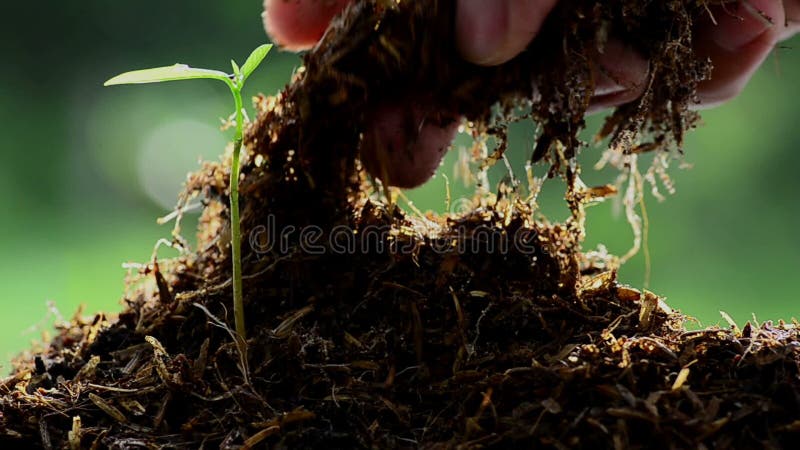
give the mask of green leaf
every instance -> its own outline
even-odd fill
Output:
[[[175,64],[175,65],[156,68],[133,71],[124,73],[110,79],[103,84],[106,86],[128,84],[141,84],[192,79],[217,79],[230,84],[230,79],[226,73],[218,71],[205,69],[193,68],[183,64]]]
[[[240,68],[236,62],[234,61],[236,60],[231,60],[231,64],[233,69],[233,74],[238,78],[241,72]]]
[[[272,44],[265,44],[258,47],[252,52],[243,65],[241,69],[242,79],[242,83],[255,71],[273,47]]]

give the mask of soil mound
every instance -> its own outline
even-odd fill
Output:
[[[258,98],[259,116],[249,129],[242,181],[243,266],[248,336],[247,354],[241,354],[232,336],[227,194],[228,162],[208,164],[191,177],[182,201],[198,196],[204,204],[197,251],[142,269],[120,315],[72,319],[39,354],[20,357],[11,376],[0,382],[0,446],[13,448],[451,448],[531,446],[561,448],[715,448],[796,447],[800,442],[800,339],[797,322],[687,331],[680,316],[655,296],[617,283],[615,257],[581,251],[584,205],[615,190],[584,187],[574,157],[583,145],[577,137],[593,86],[590,54],[600,50],[610,31],[633,43],[651,62],[651,84],[639,100],[615,111],[600,134],[612,137],[611,153],[631,177],[636,156],[644,150],[665,153],[677,148],[698,117],[687,109],[710,64],[696,60],[691,50],[692,24],[710,2],[668,0],[659,2],[563,0],[527,53],[498,68],[478,68],[460,61],[451,45],[453,1],[432,0],[424,2],[361,1],[346,10],[305,60],[305,66],[279,96]],[[409,216],[382,201],[356,160],[361,128],[371,108],[387,99],[401,99],[410,92],[465,117],[480,146],[490,135],[499,145],[475,154],[481,165],[500,158],[509,121],[534,120],[541,126],[532,162],[551,165],[548,176],[566,179],[572,216],[564,225],[535,220],[535,196],[512,184],[493,194],[478,192],[471,211],[451,216]]]

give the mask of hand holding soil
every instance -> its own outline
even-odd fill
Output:
[[[698,55],[711,59],[714,68],[711,79],[702,83],[698,90],[699,108],[715,106],[736,96],[779,41],[790,37],[800,30],[800,0],[743,0],[709,7],[708,14],[698,26],[697,39],[693,44]],[[361,158],[369,172],[392,185],[405,188],[415,187],[427,181],[436,171],[457,129],[459,117],[456,112],[438,111],[423,98],[378,106],[370,116],[362,144]],[[483,0],[459,0],[456,15],[456,47],[465,59],[478,65],[489,66],[505,63],[523,51],[536,36],[557,0],[501,0],[488,2]],[[264,0],[264,23],[267,31],[276,43],[289,50],[303,50],[312,47],[323,35],[330,20],[348,4],[351,0]],[[610,36],[603,52],[595,55],[595,92],[590,111],[596,111],[630,102],[639,97],[645,88],[649,67],[649,62],[610,30]]]

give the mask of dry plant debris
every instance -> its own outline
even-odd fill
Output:
[[[476,68],[457,59],[451,45],[453,1],[432,0],[423,2],[361,1],[344,11],[281,95],[257,100],[261,115],[249,130],[242,182],[243,234],[252,238],[244,250],[245,288],[249,338],[247,354],[240,354],[231,333],[226,206],[228,163],[208,164],[192,176],[183,200],[198,196],[204,204],[197,249],[171,261],[148,265],[135,276],[121,314],[71,319],[42,352],[20,356],[10,376],[0,381],[0,447],[7,448],[463,448],[519,446],[557,448],[796,448],[800,442],[800,333],[797,322],[686,331],[682,315],[669,309],[658,296],[617,283],[614,257],[581,253],[583,204],[614,189],[583,187],[574,158],[582,146],[577,137],[592,88],[590,53],[601,48],[609,30],[635,42],[651,62],[651,83],[640,100],[616,111],[600,134],[613,137],[609,158],[632,177],[637,153],[647,150],[665,154],[677,147],[698,118],[688,110],[697,83],[709,74],[708,62],[695,60],[691,50],[691,25],[709,2],[684,0],[654,2],[563,0],[530,50],[501,68]],[[442,108],[464,114],[479,144],[492,135],[504,151],[504,129],[511,120],[534,120],[541,126],[533,161],[551,165],[550,175],[566,178],[573,217],[562,225],[534,220],[535,198],[510,187],[492,195],[479,191],[471,211],[451,216],[412,217],[377,200],[356,161],[360,127],[373,104],[414,91]],[[346,251],[303,251],[297,233],[279,241],[272,231],[314,225],[326,239],[342,228],[355,247]],[[478,144],[480,161],[500,159]]]

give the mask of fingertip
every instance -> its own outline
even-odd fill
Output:
[[[630,102],[638,98],[645,90],[650,67],[648,61],[638,52],[618,39],[612,38],[607,41],[602,53],[598,53],[594,58],[593,73],[595,80],[595,93],[588,111],[589,113]]]
[[[557,0],[459,0],[457,4],[456,21],[456,41],[460,54],[467,60],[479,65],[489,66],[501,64],[513,58],[525,49],[531,41],[538,33],[545,19],[554,7]]]
[[[780,36],[780,40],[785,40],[790,38],[800,32],[800,0],[789,0],[784,2],[784,5],[786,20]]]
[[[485,2],[478,0],[459,0],[457,5],[456,28],[456,41],[459,51],[464,59],[479,65],[492,65],[504,56],[498,55],[497,51],[503,44],[509,20],[506,0],[499,0],[491,2]]]
[[[308,49],[314,46],[323,35],[331,19],[343,9],[351,0],[264,0],[264,10],[262,17],[264,27],[274,43],[287,50],[296,51]]]
[[[744,0],[737,3],[711,8],[711,15],[700,23],[695,40],[695,51],[699,58],[710,59],[713,66],[710,79],[701,82],[698,88],[699,108],[706,108],[716,106],[737,96],[744,88],[754,73],[767,57],[777,43],[785,23],[785,13],[781,2],[770,0]]]
[[[713,21],[708,28],[707,36],[721,48],[730,51],[737,51],[766,34],[772,36],[777,42],[777,36],[781,27],[785,25],[785,15],[782,3],[774,0],[741,0],[741,1],[711,9],[711,15],[707,20]]]
[[[440,165],[457,131],[460,119],[457,115],[426,110],[417,106],[410,107],[397,104],[380,106],[371,113],[365,127],[360,149],[360,158],[366,170],[371,174],[391,186],[408,189],[420,186],[432,177]]]

